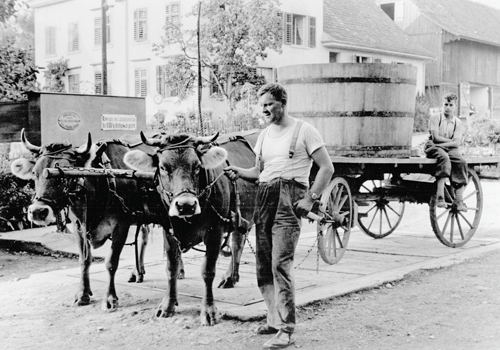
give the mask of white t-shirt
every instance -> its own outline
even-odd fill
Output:
[[[289,158],[290,145],[292,140],[297,121],[294,117],[294,122],[288,133],[278,138],[273,138],[269,137],[269,127],[264,130],[259,136],[256,145],[254,149],[257,156],[260,155],[260,147],[262,144],[262,160],[264,163],[264,167],[259,176],[259,182],[268,182],[276,178],[293,179],[302,184],[309,187],[309,175],[312,164],[311,154],[325,144],[320,134],[313,126],[306,122],[303,123],[300,129],[293,157]]]

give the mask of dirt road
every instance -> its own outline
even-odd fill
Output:
[[[438,349],[446,350],[467,349],[500,349],[500,250],[445,269],[416,272],[406,276],[403,281],[298,308],[299,319],[295,335],[296,343],[292,348],[315,349]],[[138,300],[125,293],[120,294],[120,308],[112,312],[102,312],[98,301],[86,307],[73,307],[71,300],[75,285],[63,285],[56,278],[46,279],[47,274],[29,275],[40,269],[72,267],[77,261],[51,257],[30,257],[20,254],[14,255],[0,251],[0,322],[0,349],[159,349],[260,349],[268,336],[257,336],[252,331],[260,322],[242,322],[224,319],[214,327],[201,327],[198,321],[198,310],[188,310],[172,318],[159,320],[150,318],[159,300],[144,299]],[[103,290],[95,289],[94,295],[102,295]]]

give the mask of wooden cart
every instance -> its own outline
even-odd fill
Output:
[[[439,241],[448,247],[460,247],[467,243],[477,230],[482,213],[483,195],[480,180],[474,169],[479,166],[498,165],[500,157],[467,158],[469,179],[464,195],[464,202],[468,208],[466,212],[457,210],[454,190],[448,182],[445,189],[447,208],[437,208],[436,203],[436,186],[434,177],[436,160],[419,157],[405,158],[375,158],[331,157],[335,170],[335,174],[328,187],[323,191],[320,201],[318,227],[318,249],[323,260],[331,265],[337,263],[345,253],[352,228],[357,224],[363,232],[372,237],[378,239],[385,237],[395,231],[402,219],[406,202],[424,204],[428,204],[431,223],[434,232]]]

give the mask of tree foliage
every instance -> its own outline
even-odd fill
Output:
[[[0,101],[16,101],[25,99],[24,93],[35,89],[36,85],[36,74],[38,71],[34,62],[28,50],[15,47],[13,41],[9,41],[4,45],[0,46]]]
[[[203,0],[201,6],[200,43],[201,66],[204,72],[210,72],[210,77],[204,76],[204,85],[215,84],[221,96],[232,106],[245,82],[249,82],[256,86],[263,83],[262,77],[256,75],[255,68],[259,60],[267,58],[267,50],[281,51],[282,24],[279,15],[278,0]],[[158,53],[175,48],[180,48],[182,55],[170,58],[165,66],[165,70],[171,73],[166,75],[166,83],[179,88],[179,96],[184,97],[193,91],[197,78],[198,52],[197,29],[184,29],[182,24],[171,24],[165,27],[165,34],[162,38],[162,43],[156,46]],[[188,16],[198,17],[198,5],[193,7]]]
[[[45,79],[47,85],[43,87],[43,91],[56,92],[65,92],[65,87],[64,83],[63,78],[68,70],[68,59],[61,58],[61,59],[54,61],[49,62],[44,73]]]
[[[4,0],[0,1],[0,23],[4,23],[5,24],[9,18],[13,16],[18,10],[18,1],[14,0]]]

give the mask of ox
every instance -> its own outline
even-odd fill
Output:
[[[159,192],[169,208],[169,219],[173,231],[166,236],[166,245],[168,285],[166,292],[156,311],[156,317],[170,317],[174,315],[178,304],[176,271],[178,270],[178,250],[184,252],[203,241],[207,247],[202,267],[202,276],[205,286],[200,315],[202,325],[215,325],[220,319],[214,300],[212,286],[216,270],[216,264],[224,231],[233,230],[232,246],[234,270],[237,271],[245,236],[251,225],[256,185],[238,180],[238,192],[228,178],[223,175],[223,165],[228,162],[237,166],[248,167],[254,165],[255,155],[248,142],[219,142],[218,146],[214,145],[218,134],[211,138],[193,137],[186,134],[167,135],[157,139],[146,138],[141,131],[141,137],[144,143],[156,147],[156,154],[150,155],[139,150],[134,150],[127,153],[124,159],[126,164],[133,169],[152,172],[156,172]],[[240,277],[235,273],[231,282],[225,277],[226,283],[235,284]],[[235,207],[238,197],[241,205]]]
[[[101,306],[104,310],[115,308],[119,305],[115,288],[114,279],[118,267],[119,257],[127,238],[130,226],[136,224],[158,223],[168,230],[169,225],[167,215],[159,196],[152,184],[145,184],[131,179],[116,179],[108,180],[103,177],[88,177],[76,179],[62,178],[49,179],[42,176],[45,168],[90,167],[109,167],[117,169],[128,169],[123,162],[123,156],[130,149],[120,142],[114,141],[98,145],[92,144],[90,133],[86,144],[77,149],[67,142],[50,144],[39,147],[33,145],[27,140],[23,129],[21,139],[26,148],[37,156],[35,164],[27,159],[18,159],[11,164],[13,174],[24,179],[34,179],[36,194],[32,204],[28,207],[28,218],[38,225],[45,225],[55,222],[57,213],[65,207],[69,207],[69,218],[73,225],[77,239],[80,256],[81,276],[79,289],[75,296],[75,304],[80,305],[89,304],[92,293],[89,278],[89,269],[92,261],[91,248],[100,248],[108,238],[112,240],[111,249],[106,259],[106,265],[109,279],[105,297]],[[143,229],[141,255],[138,262],[138,271],[134,271],[129,281],[142,281],[144,270],[143,256],[148,230]],[[135,146],[150,152],[151,148],[141,143]]]

